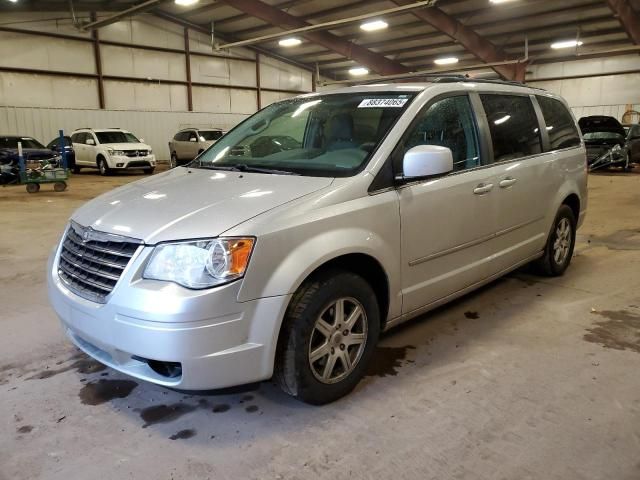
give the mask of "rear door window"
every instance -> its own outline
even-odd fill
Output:
[[[581,142],[578,130],[572,116],[563,103],[555,99],[541,96],[536,96],[543,114],[549,139],[551,150],[561,149],[575,147],[579,146]]]
[[[541,137],[538,123],[534,108],[529,96],[482,94],[481,99],[487,118],[492,139],[493,151],[493,162],[507,161],[542,153]]]

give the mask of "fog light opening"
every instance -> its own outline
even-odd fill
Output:
[[[123,167],[124,165],[124,163],[118,163],[117,162],[116,167]]]
[[[154,372],[161,376],[168,378],[176,378],[182,376],[182,368],[181,363],[177,362],[168,362],[149,359],[144,358],[136,356],[133,356],[132,359],[140,361],[146,363]]]

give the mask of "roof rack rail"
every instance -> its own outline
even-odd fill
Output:
[[[395,82],[404,80],[425,78],[432,83],[445,83],[468,82],[494,84],[518,86],[541,90],[545,90],[541,88],[528,85],[520,82],[507,80],[497,79],[476,78],[465,74],[426,73],[409,73],[411,74],[395,76],[387,79],[383,78],[371,79],[361,83],[357,83],[360,85],[367,85],[386,82]]]

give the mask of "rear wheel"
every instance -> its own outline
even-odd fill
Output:
[[[575,216],[571,208],[566,205],[562,205],[558,211],[551,231],[548,237],[547,243],[543,257],[533,263],[536,271],[544,276],[561,276],[567,269],[571,261],[575,244],[576,228],[576,221]]]
[[[107,162],[106,161],[103,157],[99,157],[97,161],[98,168],[101,175],[105,176],[110,174],[111,170],[108,166]]]
[[[66,190],[67,186],[66,182],[61,181],[59,182],[55,182],[54,185],[54,191],[58,192],[62,192]]]
[[[295,294],[286,314],[279,341],[274,378],[284,391],[306,403],[318,405],[329,403],[349,393],[363,377],[378,339],[380,327],[380,314],[376,297],[370,285],[360,276],[347,272],[333,270],[317,276],[304,283]]]

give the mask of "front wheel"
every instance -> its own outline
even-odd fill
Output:
[[[152,168],[145,168],[143,171],[145,174],[150,175],[154,173],[155,169],[156,168],[150,167]]]
[[[287,311],[279,339],[274,378],[284,391],[306,403],[320,405],[334,401],[349,393],[363,377],[378,340],[380,328],[380,314],[377,299],[370,285],[360,276],[345,271],[330,271],[311,279],[303,284],[294,295]]]
[[[543,256],[533,264],[535,268],[540,274],[547,276],[562,276],[570,264],[575,245],[576,231],[576,221],[575,216],[571,208],[566,205],[562,205],[558,211],[553,224],[552,229],[549,235]]]
[[[99,171],[102,176],[106,176],[110,174],[110,169],[105,159],[101,157],[101,158],[98,159],[98,167]]]
[[[178,166],[178,160],[177,156],[175,152],[172,152],[170,158],[169,167],[170,169],[174,168]]]

